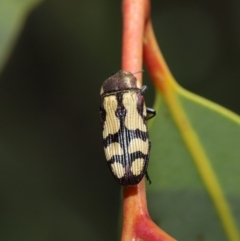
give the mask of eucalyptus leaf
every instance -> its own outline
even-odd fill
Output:
[[[19,34],[29,13],[37,4],[41,2],[41,0],[1,0],[0,3],[0,74],[9,57]]]
[[[178,240],[194,240],[215,241],[238,240],[238,236],[233,234],[238,232],[240,225],[240,191],[239,187],[240,181],[240,152],[239,148],[240,132],[240,120],[238,116],[227,110],[202,98],[177,88],[175,93],[177,102],[179,103],[186,118],[180,121],[188,121],[192,129],[186,128],[182,133],[179,129],[173,116],[164,99],[157,92],[157,97],[155,105],[157,115],[154,120],[150,123],[150,135],[152,142],[152,146],[149,169],[148,171],[153,183],[152,185],[148,186],[148,199],[151,217],[162,228]],[[192,131],[201,147],[206,157],[206,164],[203,159],[199,166],[194,159],[188,144],[186,142],[183,135],[187,135]],[[213,199],[215,191],[219,189],[222,195]],[[207,173],[208,165],[213,172]],[[204,175],[211,180],[206,182]],[[210,182],[215,179],[215,184]],[[209,187],[213,184],[213,188]]]

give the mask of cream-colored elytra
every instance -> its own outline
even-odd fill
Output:
[[[131,168],[131,172],[132,170],[133,175],[137,176],[138,175],[143,171],[144,163],[144,159],[142,158],[137,158],[139,159],[135,159],[132,163]]]
[[[105,148],[104,147],[105,154],[107,161],[111,160],[112,157],[116,155],[123,155],[123,151],[119,143],[117,142],[113,142],[115,143],[112,143],[108,146]]]
[[[125,169],[121,163],[116,162],[112,164],[111,165],[112,171],[117,178],[121,178],[123,177],[125,173]]]
[[[103,132],[103,136],[104,140],[109,134],[114,134],[118,132],[120,128],[120,120],[117,118],[116,117],[115,112],[117,108],[118,103],[115,95],[111,95],[113,96],[108,96],[104,98],[104,102],[103,105],[106,112],[106,120],[104,123]]]
[[[130,130],[134,130],[138,129],[144,132],[146,132],[147,131],[146,126],[143,121],[143,119],[139,114],[137,110],[137,96],[135,92],[129,92],[123,94],[123,104],[127,111],[127,113],[125,119],[125,126]]]
[[[139,138],[137,138],[133,139],[129,144],[128,151],[129,154],[139,151],[146,155],[148,154],[149,145],[148,140],[144,141],[143,140]]]

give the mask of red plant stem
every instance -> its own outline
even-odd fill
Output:
[[[143,39],[143,35],[145,19],[149,14],[149,0],[123,0],[123,37],[122,60],[122,69],[133,73],[142,70],[142,59]],[[139,87],[141,87],[142,80],[142,76],[143,75],[139,74],[137,80],[138,78]]]
[[[149,216],[147,210],[146,198],[145,193],[145,183],[143,179],[138,185],[125,187],[123,189],[124,202],[123,203],[123,224],[122,237],[122,241],[126,241],[133,240],[136,238],[136,232],[135,227],[137,223],[137,222],[141,221],[141,217],[147,217]]]
[[[122,60],[122,69],[132,72],[136,72],[142,69],[142,60],[143,38],[143,33],[145,18],[148,14],[149,6],[149,2],[145,0],[123,0],[123,37]],[[136,213],[148,216],[147,208],[146,199],[145,181],[143,179],[138,185],[134,186],[123,187],[123,196],[124,200],[123,205],[123,220],[122,241],[126,241],[133,240],[134,236],[135,236],[133,227],[137,217],[133,214],[137,214]],[[142,85],[142,74],[140,73],[137,78],[138,80],[138,87],[140,88]]]
[[[174,241],[174,239],[172,238],[154,224],[151,219],[148,213],[146,198],[145,180],[143,179],[138,185],[132,186],[127,186],[123,187],[123,218],[122,241],[135,241],[139,240],[150,241]],[[143,47],[143,40],[145,23],[148,19],[150,6],[149,0],[123,0],[123,38],[122,61],[122,69],[133,73],[142,69]],[[137,76],[138,82],[138,87],[141,88],[142,84],[142,76],[141,73]]]

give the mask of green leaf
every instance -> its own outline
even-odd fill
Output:
[[[159,93],[157,93],[157,98],[155,104],[157,115],[150,124],[150,136],[152,143],[152,147],[149,167],[148,171],[152,181],[152,185],[148,186],[148,200],[151,217],[162,228],[178,240],[190,241],[195,240],[214,241],[239,240],[238,232],[240,225],[240,141],[240,121],[239,117],[227,110],[200,97],[194,95],[177,87],[174,94],[183,114],[185,118],[180,118],[178,122]],[[192,146],[186,140],[186,135],[194,135]],[[200,153],[198,157],[203,157],[196,161],[193,152],[192,148],[196,148],[196,153]],[[182,129],[178,127],[180,122],[182,126]]]
[[[16,40],[22,28],[28,14],[32,9],[37,4],[41,2],[41,0],[1,0],[0,3],[0,74],[2,70],[8,59],[13,47],[14,47]]]

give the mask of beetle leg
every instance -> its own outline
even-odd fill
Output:
[[[147,170],[145,174],[147,180],[149,183],[149,185],[152,183],[149,176]]]
[[[156,115],[156,111],[154,109],[147,107],[146,110],[147,110],[147,114],[148,114],[146,118],[146,120],[148,120],[155,116]],[[142,94],[144,94],[147,89],[147,86],[143,85],[145,86],[142,86],[141,93]]]
[[[153,109],[148,107],[146,108],[147,112],[147,115],[146,120],[148,120],[152,118],[156,115],[156,111]]]

